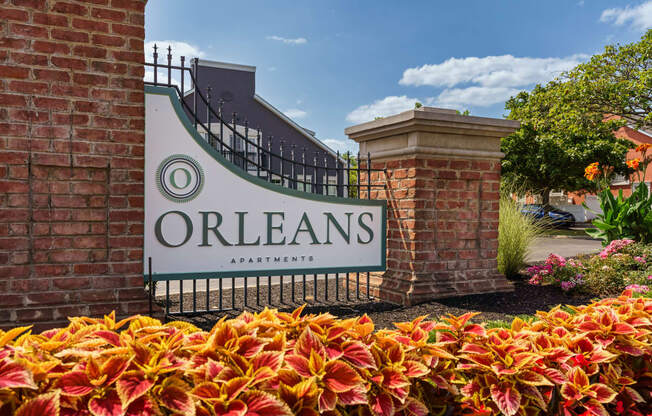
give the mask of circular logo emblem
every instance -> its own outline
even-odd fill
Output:
[[[159,190],[163,196],[172,201],[181,203],[190,201],[196,197],[201,191],[204,181],[204,174],[198,162],[190,157],[185,155],[172,155],[161,162],[156,172],[156,179]]]

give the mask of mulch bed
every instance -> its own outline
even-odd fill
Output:
[[[515,281],[515,292],[464,296],[436,300],[409,307],[397,305],[377,300],[368,300],[365,293],[361,292],[361,299],[355,299],[355,291],[351,291],[351,301],[345,301],[345,289],[340,288],[339,301],[335,301],[335,283],[332,279],[329,283],[329,300],[324,299],[325,288],[323,280],[317,282],[318,301],[314,302],[312,282],[307,282],[306,289],[307,295],[305,313],[330,313],[341,318],[349,318],[367,313],[373,320],[377,329],[393,327],[392,322],[409,321],[419,316],[426,315],[435,318],[448,314],[459,315],[469,312],[482,312],[473,321],[503,320],[508,321],[521,314],[533,314],[540,310],[547,310],[558,304],[579,305],[588,303],[592,296],[568,295],[555,286],[534,286],[520,280]],[[241,313],[244,302],[244,289],[235,289],[235,304],[238,310],[223,312],[205,312],[194,315],[172,318],[188,321],[207,331],[223,316],[235,316]],[[272,285],[272,306],[284,311],[291,311],[303,303],[301,283],[297,282],[295,289],[295,302],[291,303],[291,287],[288,283],[283,287],[284,296],[282,304],[280,300],[280,285]],[[268,290],[266,286],[261,286],[260,295],[261,306],[256,306],[256,287],[248,287],[248,306],[245,310],[260,311],[267,303]],[[193,295],[187,292],[183,298],[185,312],[193,310]],[[210,292],[209,301],[212,309],[217,309],[219,305],[219,292]],[[198,311],[205,310],[205,292],[197,294],[196,307]],[[223,308],[229,308],[231,304],[231,294],[229,289],[222,292]],[[179,295],[171,295],[170,311],[179,311]]]

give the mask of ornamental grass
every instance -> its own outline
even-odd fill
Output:
[[[526,264],[526,257],[533,242],[539,237],[543,236],[550,227],[550,221],[542,219],[538,219],[531,215],[524,215],[522,212],[523,205],[511,198],[511,192],[502,191],[499,204],[499,218],[498,239],[499,243],[497,259],[498,263],[498,270],[503,274],[509,278],[517,277]]]
[[[652,380],[652,299],[626,293],[581,307],[556,307],[527,321],[516,318],[509,328],[486,329],[485,325],[471,322],[474,313],[432,321],[420,317],[411,322],[395,324],[395,330],[376,330],[368,316],[340,320],[329,314],[302,315],[302,307],[290,313],[266,309],[259,313],[244,312],[235,319],[222,319],[207,333],[186,322],[163,323],[141,315],[118,321],[113,314],[100,319],[73,317],[67,327],[33,334],[27,326],[0,333],[0,415],[36,416],[75,415],[227,415],[234,416],[317,415],[532,415],[543,414],[566,415],[650,414]]]

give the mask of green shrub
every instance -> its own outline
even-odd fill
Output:
[[[602,190],[599,194],[600,204],[602,211],[592,223],[596,228],[587,229],[586,231],[591,237],[602,240],[604,246],[612,241],[622,239],[632,239],[639,242],[652,243],[652,193],[648,193],[647,184],[641,183],[630,197],[623,197],[622,189],[616,198],[609,189]]]
[[[525,260],[532,242],[538,237],[544,234],[548,226],[547,222],[543,220],[538,220],[531,216],[523,215],[521,211],[523,205],[512,199],[508,192],[503,192],[500,199],[499,230],[498,269],[501,273],[508,277],[515,277],[525,265]]]
[[[602,241],[604,246],[615,240],[629,239],[643,243],[652,243],[652,195],[644,182],[648,166],[652,163],[652,154],[648,154],[648,150],[652,148],[652,144],[643,143],[636,147],[635,151],[640,153],[640,157],[629,160],[625,163],[633,172],[630,179],[634,181],[638,180],[639,184],[633,192],[630,197],[624,197],[621,189],[615,198],[610,189],[612,168],[608,166],[602,166],[596,161],[585,168],[585,178],[595,182],[599,190],[598,195],[602,211],[593,222],[594,228],[586,230],[587,234]]]

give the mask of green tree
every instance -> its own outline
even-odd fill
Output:
[[[616,115],[626,120],[629,124],[638,128],[652,127],[652,28],[644,34],[639,42],[623,45],[610,45],[606,46],[604,53],[593,56],[588,62],[581,64],[564,75],[564,79],[569,82],[569,97],[588,112]]]
[[[356,156],[348,152],[341,155],[345,162],[345,168],[347,164],[350,169],[348,172],[348,184],[349,182],[348,191],[348,196],[351,198],[357,198],[358,194],[357,184],[358,180],[358,171],[356,170],[358,166],[358,162]]]
[[[507,101],[508,118],[521,121],[521,128],[511,135],[502,139],[501,149],[505,156],[502,162],[502,171],[505,181],[509,184],[541,196],[544,205],[548,205],[550,192],[554,189],[562,189],[567,191],[594,190],[595,184],[584,178],[584,170],[587,165],[597,161],[602,166],[608,165],[614,168],[613,173],[623,174],[627,172],[625,161],[626,152],[633,145],[630,141],[616,138],[613,132],[624,122],[617,120],[604,121],[602,114],[587,112],[568,97],[568,90],[573,87],[567,82],[553,81],[544,86],[537,85],[532,92],[522,92]]]

